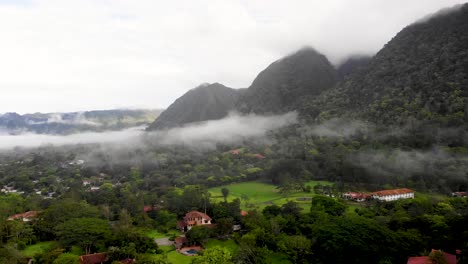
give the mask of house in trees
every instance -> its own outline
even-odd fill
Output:
[[[453,192],[452,195],[454,197],[468,197],[468,192]]]
[[[38,213],[37,211],[30,211],[20,214],[13,215],[7,218],[7,220],[20,220],[24,222],[29,222],[33,220],[33,219],[37,217]]]
[[[420,256],[418,257],[409,257],[407,263],[408,264],[432,264],[431,258],[428,256]],[[431,254],[437,253],[442,254],[443,258],[447,264],[456,264],[457,262],[457,256],[452,254],[446,253],[439,250],[436,250],[432,249]]]
[[[103,264],[107,262],[108,258],[106,253],[97,253],[93,254],[85,255],[80,256],[80,264]]]
[[[358,202],[362,202],[367,200],[372,197],[371,196],[371,195],[366,193],[352,192],[347,192],[342,195],[344,199]]]
[[[178,221],[177,224],[178,228],[183,232],[189,231],[193,226],[204,225],[211,225],[211,220],[213,219],[206,214],[198,211],[190,211],[184,216],[183,220]]]
[[[372,198],[379,200],[386,201],[393,201],[401,199],[409,199],[414,198],[414,191],[410,189],[404,188],[402,189],[384,190],[371,193]]]

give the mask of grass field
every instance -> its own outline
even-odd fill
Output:
[[[141,234],[147,237],[154,239],[169,237],[174,234],[176,235],[180,235],[181,234],[179,230],[171,230],[166,233],[162,233],[157,230],[153,229],[145,228],[138,228],[137,231]]]
[[[55,241],[48,241],[46,242],[40,242],[33,245],[28,246],[22,251],[21,252],[24,256],[28,257],[32,257],[36,254],[38,253],[42,253],[50,249],[54,245]]]
[[[219,246],[228,249],[231,253],[235,253],[239,247],[233,240],[220,240],[212,239],[205,243],[204,245],[206,249],[213,248],[211,247]]]
[[[189,264],[193,261],[192,260],[193,257],[183,255],[179,253],[175,250],[174,246],[160,246],[161,249],[164,250],[167,255],[167,258],[170,263],[179,264]]]
[[[316,194],[313,191],[313,187],[319,184],[324,185],[331,185],[331,182],[323,181],[310,181],[305,184],[312,188],[312,193],[301,192],[297,192],[286,194],[287,195],[279,193],[275,185],[261,182],[246,182],[227,185],[208,189],[214,201],[222,201],[223,199],[221,191],[222,188],[226,188],[229,190],[228,201],[231,201],[237,198],[241,198],[241,208],[245,210],[253,207],[254,208],[262,209],[267,206],[272,204],[281,205],[286,203],[289,201],[293,201],[297,202],[307,211],[310,207],[310,201],[297,201],[296,198],[301,197],[312,197]]]

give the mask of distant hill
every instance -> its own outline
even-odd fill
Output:
[[[242,92],[242,88],[238,90],[230,88],[218,83],[214,83],[212,84],[203,84],[189,91],[179,98],[164,111],[148,128],[148,130],[164,129],[183,125],[189,123],[210,120],[220,119],[226,116],[228,112],[234,109],[234,106]]]
[[[60,135],[89,131],[96,131],[117,130],[137,126],[146,125],[153,121],[159,114],[162,110],[135,110],[118,109],[114,110],[107,110],[61,113],[37,113],[20,115],[16,113],[10,113],[0,114],[0,132],[14,134],[25,132],[30,132],[42,134],[62,134]]]
[[[237,103],[236,107],[240,112],[265,114],[268,113],[281,113],[297,109],[298,102],[305,96],[314,96],[334,86],[337,80],[337,73],[326,57],[311,48],[304,48],[291,55],[274,62],[259,74]]]

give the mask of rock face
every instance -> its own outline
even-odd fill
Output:
[[[410,118],[421,120],[430,120],[440,122],[444,125],[459,124],[467,120],[465,109],[468,109],[468,3],[439,13],[408,26],[401,31],[374,56],[365,68],[352,75],[334,88],[324,93],[315,102],[309,102],[309,113],[325,116],[353,116],[379,123],[391,123],[402,124]]]
[[[337,75],[335,70],[326,57],[311,48],[304,48],[291,55],[274,62],[259,74],[237,103],[236,107],[240,112],[264,114],[281,113],[297,109],[297,103],[305,96],[312,96],[320,94],[321,92],[334,86],[337,80]]]
[[[234,109],[234,106],[242,92],[242,88],[238,90],[230,88],[218,83],[211,84],[204,84],[189,91],[179,98],[164,111],[148,128],[148,130],[153,130],[169,128],[183,125],[189,123],[210,120],[220,119],[226,116],[228,112]]]

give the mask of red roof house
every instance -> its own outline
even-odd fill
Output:
[[[371,196],[370,194],[355,192],[346,192],[348,193],[344,193],[343,196],[344,199],[356,201],[361,202],[366,200],[370,198],[371,198]]]
[[[7,218],[7,220],[21,220],[24,222],[28,222],[32,220],[32,219],[37,217],[38,213],[37,211],[30,211],[20,214],[13,215]]]
[[[393,200],[403,199],[414,198],[414,191],[410,189],[406,188],[401,189],[385,190],[374,192],[370,195],[375,199],[386,201],[395,201]]]
[[[211,225],[211,220],[213,219],[204,213],[197,211],[194,210],[187,213],[183,219],[183,220],[177,222],[177,224],[179,228],[183,232],[190,230],[193,226],[202,225]]]
[[[409,257],[407,263],[408,264],[432,264],[432,261],[431,261],[429,256],[422,256],[418,257]],[[447,264],[457,264],[456,255],[451,254],[443,252],[444,257]],[[433,253],[438,250],[436,250],[432,249],[432,253]]]
[[[80,263],[83,264],[104,264],[107,260],[107,254],[105,253],[96,253],[94,254],[84,255],[80,256]]]
[[[229,152],[233,155],[239,155],[241,152],[241,150],[237,149],[236,150],[232,150]]]

